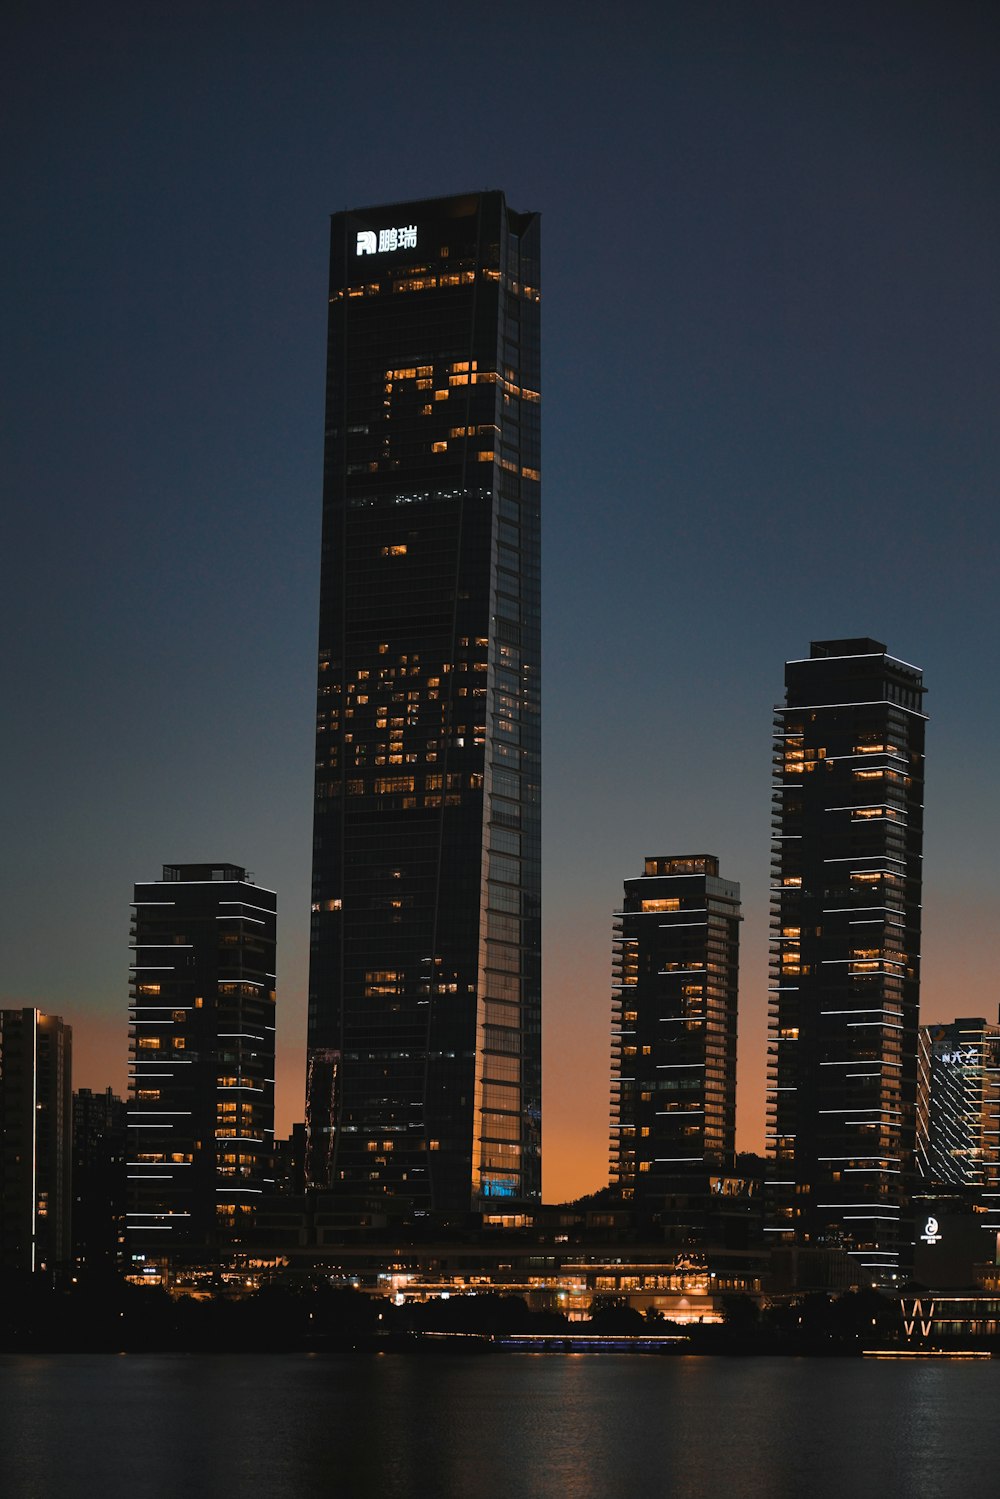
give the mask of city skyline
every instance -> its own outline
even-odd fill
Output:
[[[305,11],[294,25],[255,5],[206,17],[182,3],[159,23],[114,7],[18,22],[7,102],[15,146],[4,169],[16,232],[6,245],[10,386],[7,698],[13,721],[2,752],[8,788],[3,1005],[36,1005],[73,1025],[77,1085],[125,1091],[127,897],[167,859],[232,854],[279,894],[279,1130],[301,1117],[309,902],[309,838],[328,213],[346,202],[391,202],[493,184],[545,214],[546,762],[544,835],[545,1198],[568,1197],[606,1181],[610,919],[625,871],[659,848],[712,848],[743,893],[739,1132],[744,1147],[763,1143],[770,713],[781,692],[781,665],[815,639],[872,634],[922,666],[932,684],[921,1021],[997,1012],[990,981],[1000,954],[989,907],[999,820],[983,752],[1000,726],[980,670],[1000,646],[995,615],[997,408],[995,16],[917,17],[907,6],[809,15],[789,3],[752,16],[740,5],[638,7],[634,31],[553,10],[533,21],[533,51],[454,7],[442,32],[392,6],[380,24]],[[489,53],[523,99],[519,116],[498,129],[466,62]],[[50,883],[56,869],[75,889],[54,933]],[[392,21],[397,59],[382,45]]]

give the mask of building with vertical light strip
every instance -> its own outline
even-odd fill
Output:
[[[243,867],[227,864],[164,865],[162,880],[136,884],[134,891],[130,1018],[130,1075],[127,1126],[128,1247],[135,1271],[145,1261],[182,1256],[237,1245],[252,1226],[257,1199],[270,1184],[274,1107],[276,896],[254,883]]]
[[[501,191],[337,213],[332,222],[318,689],[307,1092],[308,1172],[312,1185],[409,1211],[462,1212],[487,1203],[535,1200],[540,1192],[540,479],[539,218],[510,208]]]
[[[713,1179],[732,1169],[735,1149],[736,1071],[740,886],[719,876],[719,861],[714,855],[647,857],[642,875],[625,880],[623,908],[616,916],[614,942],[611,1179],[640,1214],[658,1213],[670,1241],[682,1247],[700,1246],[705,1236],[705,1212]]]
[[[774,1241],[847,1252],[858,1284],[889,1283],[905,1269],[913,1232],[907,1218],[915,1170],[916,1079],[920,954],[924,754],[923,682],[919,669],[890,655],[878,640],[854,638],[813,642],[809,658],[786,663],[786,702],[775,711],[774,816],[768,1130],[774,1169],[770,1233]]]
[[[53,1272],[69,1268],[72,1253],[71,1220],[72,1120],[72,1030],[60,1017],[45,1014],[33,1008],[0,1010],[0,1268],[5,1272]]]

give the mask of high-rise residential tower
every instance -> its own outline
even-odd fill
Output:
[[[50,1272],[70,1267],[71,1258],[72,1080],[72,1030],[60,1017],[45,1014],[33,1008],[0,1010],[0,1268],[5,1272]]]
[[[252,1224],[255,1204],[269,1182],[274,1126],[276,896],[253,882],[243,867],[227,864],[164,865],[162,881],[136,883],[134,891],[132,996],[130,1004],[130,1084],[127,1122],[128,1248],[134,1259],[182,1256],[238,1241]]]
[[[623,907],[616,917],[614,948],[611,1180],[638,1209],[664,1213],[668,1202],[688,1213],[692,1221],[664,1223],[694,1240],[700,1236],[711,1177],[731,1168],[735,1150],[736,1061],[740,894],[739,884],[721,877],[716,856],[647,857],[643,875],[625,880]]]
[[[535,1199],[540,1185],[539,559],[540,543],[539,218],[509,209],[502,192],[490,192],[336,214],[332,223],[314,834],[308,1076],[309,1178],[314,1184],[426,1210],[461,1211],[494,1198]]]
[[[858,1283],[886,1283],[899,1273],[911,1236],[906,1216],[914,1172],[917,1037],[920,960],[924,731],[922,674],[870,638],[813,642],[809,658],[786,663],[786,699],[775,718],[771,1003],[769,1046],[769,1138],[775,1161],[771,1235],[813,1247],[845,1250],[856,1265]]]

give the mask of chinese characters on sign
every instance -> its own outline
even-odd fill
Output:
[[[359,231],[357,235],[357,255],[381,253],[400,249],[417,248],[417,225],[411,225],[379,230],[377,236],[375,232],[370,230]]]

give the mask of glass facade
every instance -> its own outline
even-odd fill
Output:
[[[775,1163],[770,1234],[802,1244],[846,1250],[858,1266],[859,1280],[881,1283],[900,1273],[912,1237],[906,1217],[914,1174],[925,716],[919,711],[924,690],[919,670],[887,654],[884,644],[867,638],[813,642],[809,659],[786,663],[786,703],[775,716],[768,1132]]]
[[[710,855],[646,858],[644,875],[625,881],[623,908],[616,918],[614,945],[611,1180],[638,1209],[654,1208],[663,1213],[665,1204],[686,1198],[690,1207],[709,1193],[709,1175],[731,1167],[735,1150],[736,1065],[740,896],[739,884],[720,877],[718,859]],[[702,1233],[695,1219],[688,1226],[694,1242]]]
[[[276,896],[253,882],[241,866],[196,864],[164,866],[163,879],[134,886],[130,1015],[130,1075],[127,1120],[127,1238],[131,1255],[157,1257],[239,1241],[252,1225],[256,1203],[271,1178],[274,1120]]]
[[[919,1173],[926,1189],[971,1189],[981,1205],[981,1226],[995,1236],[1000,1229],[1000,1026],[988,1024],[983,1018],[966,1018],[920,1028],[918,1066],[917,1158]]]
[[[489,1198],[536,1199],[540,1189],[540,471],[539,218],[511,211],[500,192],[335,214],[332,225],[318,689],[307,1100],[308,1172],[311,1184],[369,1198],[398,1198],[419,1210],[466,1210]]]

